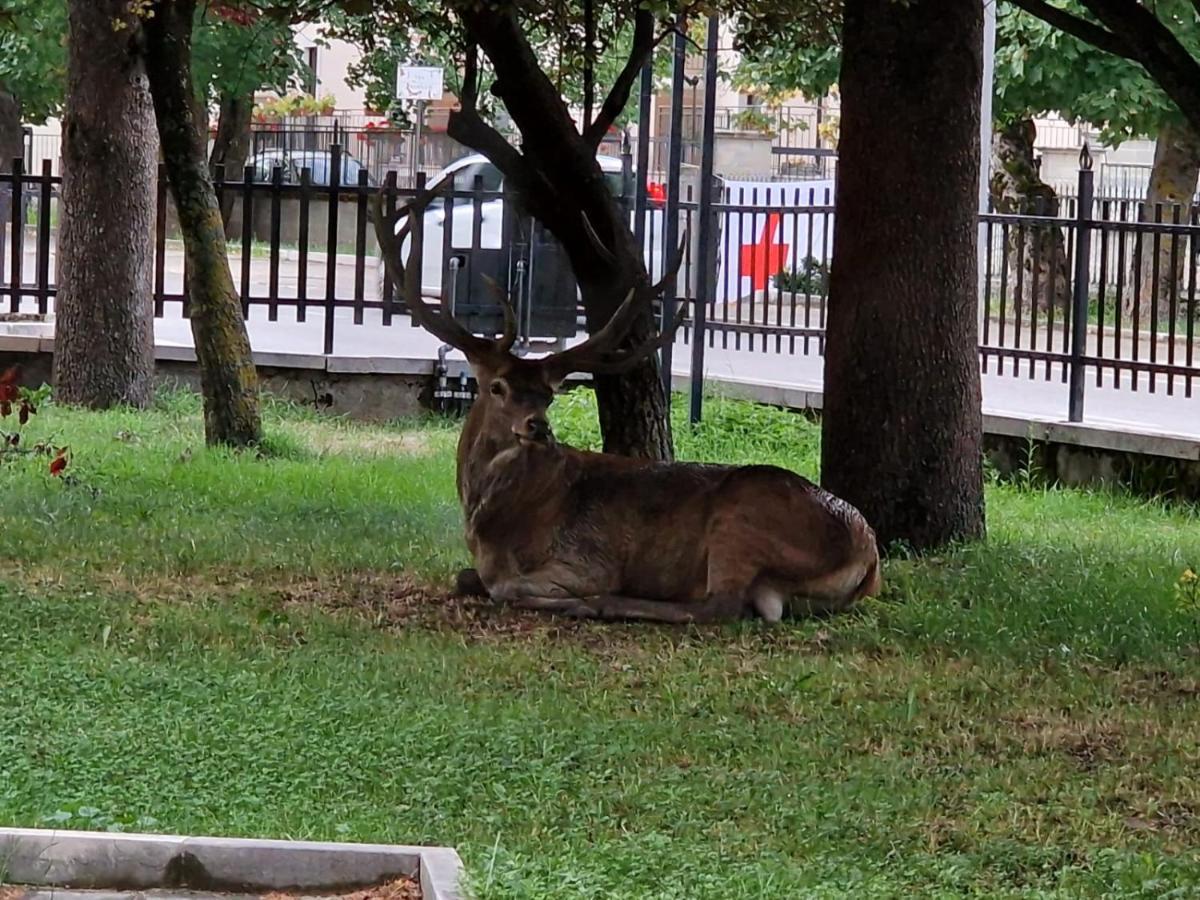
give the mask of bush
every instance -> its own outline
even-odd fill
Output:
[[[826,295],[828,288],[828,267],[811,256],[805,258],[799,269],[781,271],[775,275],[775,286],[781,291],[791,293],[798,293],[814,295]]]

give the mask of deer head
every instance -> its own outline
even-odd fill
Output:
[[[385,268],[398,295],[402,296],[417,324],[466,356],[480,391],[472,411],[473,431],[484,434],[494,451],[516,444],[552,444],[554,439],[546,415],[558,387],[572,373],[619,374],[630,370],[672,340],[687,307],[681,303],[671,329],[633,348],[619,348],[645,304],[653,301],[681,266],[686,236],[660,282],[632,287],[606,324],[582,343],[557,353],[534,359],[518,357],[511,352],[516,338],[517,318],[508,295],[490,279],[486,279],[504,311],[504,333],[495,339],[474,335],[450,316],[444,306],[440,313],[429,306],[421,294],[421,264],[423,245],[423,215],[427,207],[450,183],[449,176],[422,192],[390,216],[383,215],[381,194],[375,196],[373,220]],[[401,261],[400,248],[407,235],[413,240],[407,263]],[[394,226],[403,218],[405,222],[398,233]]]

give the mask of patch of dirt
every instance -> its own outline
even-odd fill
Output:
[[[1120,730],[1114,726],[1098,723],[1077,723],[1065,718],[1050,718],[1042,716],[1023,716],[1007,720],[1015,728],[1015,737],[1024,752],[1033,755],[1049,752],[1061,752],[1070,757],[1085,770],[1091,770],[1103,763],[1109,763],[1123,758],[1125,751],[1125,739]]]
[[[0,900],[21,900],[29,893],[26,888],[17,886],[0,884]]]
[[[407,576],[389,576],[356,573],[298,581],[280,590],[277,594],[285,608],[317,608],[327,612],[349,613],[368,621],[376,628],[421,628],[459,632],[477,640],[509,639],[513,637],[538,638],[557,638],[566,634],[578,635],[587,632],[590,623],[498,605],[486,598],[449,596],[446,592]]]
[[[419,884],[414,878],[401,878],[384,884],[363,889],[331,895],[323,894],[321,898],[336,898],[336,900],[421,900],[423,895]],[[273,892],[263,895],[262,900],[295,900],[302,896],[312,896],[280,892]]]
[[[1118,688],[1123,698],[1134,701],[1149,700],[1182,700],[1193,701],[1200,696],[1200,678],[1166,670],[1149,670],[1127,669],[1118,673]]]
[[[1168,802],[1153,810],[1127,817],[1123,823],[1131,831],[1171,832],[1191,828],[1197,824],[1197,812],[1186,803]]]
[[[429,434],[417,431],[405,432],[394,432],[365,428],[331,428],[322,423],[295,422],[287,424],[286,429],[315,453],[326,455],[384,456],[413,455],[426,455],[436,449],[436,443]]]

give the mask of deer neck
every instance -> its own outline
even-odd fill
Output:
[[[492,494],[508,485],[513,472],[513,466],[517,466],[528,475],[554,465],[561,455],[557,447],[523,448],[515,442],[507,423],[494,421],[486,405],[477,402],[471,409],[460,435],[457,452],[457,489],[464,511],[470,515],[486,494]]]

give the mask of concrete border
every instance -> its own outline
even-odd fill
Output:
[[[461,900],[462,863],[455,849],[446,847],[314,842],[30,829],[0,828],[0,880],[24,886],[81,889],[140,890],[169,887],[222,892],[285,891],[327,892],[359,889],[401,877],[418,876],[424,900]]]

